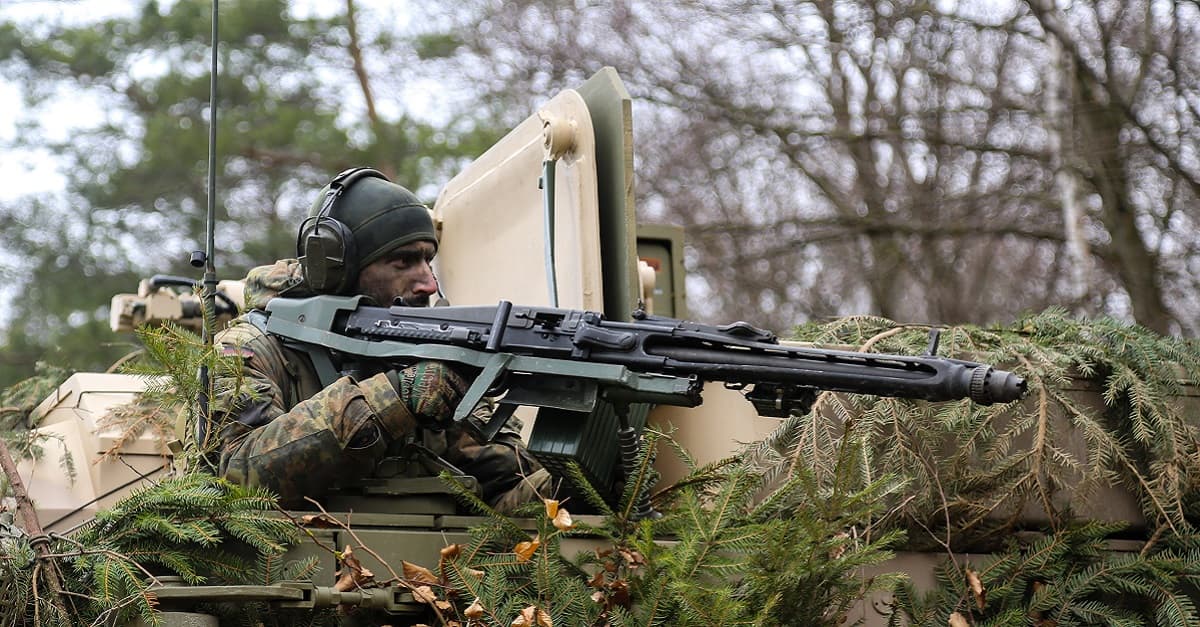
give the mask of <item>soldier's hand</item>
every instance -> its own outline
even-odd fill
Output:
[[[468,381],[444,363],[432,361],[424,361],[402,369],[389,371],[387,375],[401,400],[423,426],[432,427],[444,427],[450,422],[455,410],[468,388]]]

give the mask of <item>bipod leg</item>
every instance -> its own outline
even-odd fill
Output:
[[[622,471],[626,482],[638,480],[638,455],[642,439],[638,432],[631,425],[629,419],[629,405],[625,403],[614,403],[614,409],[619,421],[619,428],[617,432]],[[649,484],[642,484],[633,496],[634,504],[631,518],[638,520],[649,518],[656,519],[661,517],[660,513],[654,510],[650,502],[650,488]]]

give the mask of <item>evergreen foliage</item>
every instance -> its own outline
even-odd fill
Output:
[[[971,617],[972,624],[994,626],[1053,625],[1061,626],[1112,625],[1147,625],[1176,626],[1195,625],[1200,619],[1196,606],[1196,583],[1200,574],[1200,544],[1195,536],[1177,537],[1162,546],[1141,553],[1113,551],[1107,539],[1121,524],[1090,522],[1077,524],[1024,545],[1013,542],[1009,549],[977,566],[982,593],[972,590],[959,568],[971,569],[971,563],[955,568],[948,562],[937,573],[939,588],[923,593],[904,583],[897,591],[892,625],[945,626],[952,612]]]
[[[1053,311],[1026,318],[1010,329],[951,328],[943,331],[941,352],[1013,368],[1031,382],[1027,399],[995,408],[961,402],[934,404],[826,393],[808,413],[786,419],[772,435],[729,458],[700,467],[665,435],[648,431],[619,503],[609,504],[574,470],[575,491],[602,514],[585,522],[570,519],[566,504],[548,498],[525,508],[526,523],[498,514],[461,485],[456,491],[467,508],[483,516],[467,544],[448,546],[431,581],[408,581],[442,624],[503,625],[841,625],[854,604],[873,592],[892,591],[892,625],[945,625],[953,619],[973,625],[1190,625],[1200,621],[1195,600],[1200,577],[1200,536],[1195,533],[1196,417],[1175,396],[1195,385],[1200,359],[1194,345],[1108,320],[1083,322]],[[294,537],[293,523],[264,514],[275,505],[270,495],[191,473],[133,494],[69,537],[54,536],[53,551],[62,561],[76,619],[153,618],[154,598],[145,590],[148,577],[170,571],[190,583],[270,583],[293,577],[312,577],[315,563],[283,564],[279,556]],[[39,561],[22,532],[0,520],[0,592],[6,625],[65,624],[43,590],[31,595]],[[149,391],[166,404],[183,402],[171,382],[190,392],[197,360],[228,368],[183,331],[169,327],[145,333],[148,362],[130,368],[166,377]],[[856,317],[799,330],[810,341],[908,354],[922,352],[928,328]],[[934,590],[920,590],[899,574],[880,575],[895,548],[931,548],[948,554]],[[653,497],[660,517],[636,518],[637,498],[655,479],[650,452],[675,448],[693,472]],[[1090,496],[1115,486],[1133,493],[1145,519],[1131,524],[1087,520]],[[248,624],[337,620],[328,613],[287,617],[264,606],[212,609]],[[563,554],[564,540],[581,534],[601,547],[575,556]],[[1137,552],[1114,550],[1113,537],[1140,542]],[[966,549],[987,550],[991,557],[964,559]]]
[[[93,623],[120,624],[138,615],[154,624],[156,599],[148,587],[164,575],[178,576],[191,585],[266,583],[313,572],[313,563],[279,564],[279,558],[296,538],[296,528],[287,520],[268,514],[276,507],[274,497],[261,490],[244,488],[205,474],[195,473],[164,480],[158,484],[135,492],[110,509],[103,511],[73,534],[52,536],[53,555],[70,565],[64,571],[64,588],[71,593],[72,616],[65,620],[46,618],[47,591],[27,585],[38,567],[27,537],[18,533],[0,538],[9,559],[0,560],[0,586],[13,596],[3,613],[4,625],[68,625]]]
[[[834,472],[823,479],[812,467],[796,463],[788,480],[765,496],[755,507],[755,517],[768,519],[767,529],[745,573],[744,586],[753,605],[762,605],[768,619],[765,624],[790,625],[842,625],[851,606],[869,592],[887,589],[903,578],[896,574],[870,578],[863,576],[864,569],[880,565],[893,556],[890,549],[904,542],[904,532],[887,523],[890,512],[884,509],[904,493],[905,483],[894,475],[869,476],[863,465],[865,442],[850,436],[842,441]]]
[[[915,545],[986,551],[989,542],[1035,518],[1051,529],[1061,528],[1077,517],[1100,514],[1090,499],[1113,487],[1132,493],[1152,534],[1163,528],[1177,534],[1191,529],[1195,477],[1200,476],[1200,427],[1179,395],[1183,386],[1200,384],[1200,352],[1194,344],[1106,318],[1084,322],[1054,310],[1024,318],[1008,329],[953,327],[941,332],[941,352],[1013,369],[1028,379],[1029,392],[1022,402],[980,407],[967,401],[933,404],[824,393],[807,420],[795,421],[772,436],[773,446],[792,451],[818,469],[829,468],[834,454],[830,446],[850,424],[870,442],[866,464],[876,472],[886,468],[913,480],[901,513]],[[824,344],[859,345],[874,351],[914,354],[925,349],[929,327],[898,324],[878,318],[860,317],[797,329],[798,339]]]
[[[439,570],[445,584],[444,596],[458,602],[454,608],[460,620],[469,618],[481,625],[509,625],[528,608],[534,608],[535,621],[538,612],[544,612],[554,624],[594,625],[604,608],[591,599],[592,591],[586,585],[586,573],[562,554],[561,541],[576,532],[558,516],[560,504],[552,499],[527,505],[519,514],[531,515],[536,525],[532,535],[507,517],[497,514],[471,492],[460,487],[459,495],[478,511],[487,514],[483,524],[471,530],[471,541],[465,545],[455,545],[444,551]],[[456,485],[448,475],[442,476],[451,485]]]
[[[920,593],[908,582],[895,588],[893,624],[946,625],[952,616],[973,625],[1189,625],[1200,620],[1194,605],[1200,560],[1196,538],[1196,477],[1200,475],[1200,429],[1191,390],[1200,382],[1200,348],[1193,342],[1163,336],[1110,319],[1078,320],[1054,310],[1026,317],[1008,329],[953,327],[942,332],[942,353],[1011,368],[1027,378],[1030,389],[1025,401],[983,408],[966,402],[931,404],[823,393],[811,414],[788,421],[759,448],[793,453],[793,464],[806,464],[820,473],[834,467],[834,445],[857,433],[864,443],[862,462],[867,473],[895,472],[910,480],[885,528],[903,528],[910,536],[905,548],[940,550],[948,555],[936,590]],[[798,329],[800,339],[826,344],[854,345],[866,350],[914,354],[926,346],[928,328],[862,316]],[[1131,495],[1142,519],[1106,523],[1123,494]],[[991,558],[964,565],[953,553],[971,550],[995,553]],[[1110,542],[1115,536],[1143,543],[1136,552],[1119,552]]]
[[[53,365],[39,362],[36,366],[34,374],[14,384],[0,393],[0,433],[6,433],[25,431],[29,425],[30,415],[34,408],[69,376],[68,371]]]
[[[132,493],[70,534],[51,536],[54,559],[67,563],[62,584],[73,603],[64,617],[48,591],[33,584],[46,576],[26,534],[8,524],[0,530],[0,588],[7,590],[0,608],[0,625],[33,625],[120,624],[137,616],[155,625],[156,598],[148,588],[164,575],[178,576],[189,585],[270,584],[285,579],[311,577],[316,571],[315,560],[296,562],[280,558],[297,537],[294,523],[271,514],[276,507],[275,497],[264,490],[241,487],[204,473],[194,472],[171,477]],[[148,387],[133,404],[121,407],[99,421],[102,427],[116,425],[123,429],[113,450],[149,427],[165,440],[175,435],[177,418],[190,415],[201,386],[195,374],[203,363],[213,374],[240,373],[240,361],[224,358],[186,329],[168,323],[161,326],[140,328],[137,333],[145,348],[138,359],[126,361],[121,370],[148,378]],[[36,403],[35,395],[62,374],[56,370],[4,392],[4,399],[23,399],[17,410]],[[178,454],[176,468],[194,467],[204,450],[192,443]],[[234,612],[243,618],[260,614],[262,609],[242,606]],[[32,431],[17,430],[13,434],[33,443]],[[216,607],[214,613],[229,612],[227,608]],[[240,383],[240,375],[229,379]],[[185,421],[188,430],[195,422]]]
[[[36,407],[70,375],[66,370],[49,364],[37,363],[36,374],[18,382],[0,393],[0,438],[4,438],[12,455],[18,459],[32,458],[39,459],[45,446],[62,446],[61,442],[51,436],[39,434],[31,430],[31,415]],[[64,473],[73,478],[76,474],[75,460],[69,455],[64,455],[62,459]],[[8,478],[0,474],[0,497],[9,493]]]
[[[121,434],[113,448],[118,448],[125,440],[136,437],[148,429],[157,434],[166,442],[177,438],[185,447],[178,465],[194,468],[200,457],[215,449],[215,439],[202,443],[184,434],[196,434],[196,420],[210,420],[196,399],[239,393],[255,396],[254,390],[245,384],[240,359],[222,356],[215,346],[207,346],[192,331],[165,320],[160,324],[141,327],[135,332],[145,349],[137,357],[126,362],[120,368],[122,373],[136,375],[146,380],[147,386],[136,401],[115,409],[101,421],[102,426],[119,426]],[[197,375],[202,367],[207,371],[209,383],[221,381],[225,387],[204,389],[204,384]],[[210,426],[208,433],[212,434],[216,426]]]
[[[564,506],[549,500],[536,513],[536,534],[532,537],[506,517],[490,515],[486,524],[472,531],[472,543],[455,549],[453,558],[442,563],[446,599],[455,600],[458,614],[481,625],[509,625],[524,607],[545,610],[555,625],[840,625],[848,608],[867,591],[889,586],[894,577],[863,581],[859,569],[890,558],[887,546],[903,536],[899,531],[876,534],[870,530],[887,498],[902,485],[889,476],[865,485],[855,468],[856,446],[845,446],[842,473],[824,480],[802,466],[784,482],[771,486],[760,459],[744,457],[694,470],[691,476],[657,498],[660,516],[636,519],[634,497],[654,472],[646,460],[663,435],[648,432],[638,458],[638,473],[628,480],[623,500],[613,509],[575,472],[578,490],[605,512],[598,521],[561,526],[554,516]],[[561,538],[582,533],[602,544],[568,562],[560,555]],[[488,510],[465,489],[461,494],[476,510]]]

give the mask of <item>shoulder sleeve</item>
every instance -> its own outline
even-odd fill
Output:
[[[289,405],[287,389],[297,383],[287,367],[279,340],[242,321],[218,336],[218,346],[229,368],[213,379],[217,387],[213,411],[221,474],[237,484],[265,486],[279,495],[283,503],[298,503],[305,496],[319,498],[342,472],[363,472],[358,466],[370,462],[371,447],[354,438],[364,427],[380,425],[381,417],[397,410],[401,401],[383,373],[358,382],[344,376],[312,397]]]

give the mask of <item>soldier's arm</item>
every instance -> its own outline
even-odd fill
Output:
[[[225,389],[214,404],[214,416],[220,429],[220,473],[235,483],[265,487],[276,493],[284,505],[302,504],[304,497],[320,498],[336,479],[348,473],[362,474],[382,455],[388,441],[412,433],[417,421],[385,373],[357,382],[345,376],[308,399],[286,409],[284,387],[290,385],[289,373],[279,358],[272,359],[271,337],[235,330],[221,336],[222,351],[242,358],[241,381],[218,380],[218,389]]]

